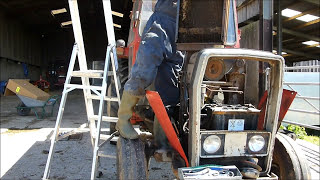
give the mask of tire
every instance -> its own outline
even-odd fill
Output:
[[[17,111],[18,115],[22,116],[26,116],[29,115],[29,114],[31,110],[31,108],[27,108],[27,106],[22,102],[20,102],[17,107]],[[19,108],[20,107],[22,108]]]
[[[145,144],[139,139],[132,140],[128,139],[126,139],[120,136],[117,143],[117,169],[118,179],[121,180],[130,180],[128,179],[137,180],[143,180],[148,179],[148,167],[145,152]]]
[[[310,179],[311,177],[310,170],[305,159],[303,154],[299,148],[297,143],[292,139],[284,134],[278,133],[276,136],[275,145],[273,154],[273,158],[271,172],[275,173],[279,178],[279,180],[301,180]]]
[[[119,68],[118,73],[120,81],[121,87],[119,91],[120,95],[121,96],[122,96],[123,88],[125,83],[128,79],[128,60],[126,59],[119,59]],[[117,102],[109,102],[107,108],[107,112],[110,116],[115,117],[117,117],[118,109],[119,107]],[[107,96],[117,97],[116,90],[114,81],[113,77],[110,84],[108,87]],[[116,123],[110,123],[110,134],[111,134],[117,130],[115,128],[116,124]]]

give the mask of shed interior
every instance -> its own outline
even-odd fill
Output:
[[[41,74],[45,80],[49,71],[54,67],[62,66],[67,67],[70,58],[74,40],[69,8],[67,0],[0,0],[0,81],[6,81],[11,78],[26,78],[32,81],[39,80]],[[319,21],[320,1],[316,0],[288,0],[284,1],[248,0],[237,0],[238,19],[239,27],[242,32],[242,47],[255,49],[272,50],[276,53],[280,53],[285,57],[287,65],[292,66],[295,62],[313,60],[320,60],[320,48],[319,44],[320,38]],[[102,4],[102,0],[78,0],[80,14],[87,57],[88,61],[100,61],[104,59],[107,41]],[[132,0],[111,0],[112,9],[115,13],[113,17],[116,35],[116,39],[123,39],[127,41],[130,23],[130,15],[132,8]],[[268,33],[273,37],[273,41],[269,42],[264,39],[268,39]],[[282,16],[278,17],[280,11],[282,12]],[[276,29],[280,29],[279,34]],[[263,48],[269,46],[273,48]],[[88,62],[89,66],[93,63]]]

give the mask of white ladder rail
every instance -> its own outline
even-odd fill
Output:
[[[120,106],[120,100],[119,87],[120,81],[117,75],[116,74],[118,68],[118,64],[116,50],[116,44],[114,31],[111,6],[110,0],[102,0],[105,19],[105,23],[106,27],[109,46],[110,47],[111,47],[110,51],[107,50],[106,61],[105,66],[105,70],[109,68],[108,67],[106,63],[109,63],[109,59],[111,61],[114,81],[115,83],[116,92],[119,106]],[[93,158],[91,174],[91,180],[95,179],[98,167],[100,153],[99,152],[100,147],[99,144],[101,129],[101,124],[102,118],[99,113],[99,118],[97,123],[96,134],[94,149],[94,153]],[[100,98],[100,103],[104,101],[104,96]],[[104,106],[104,104],[100,104],[100,108]],[[106,87],[103,94],[105,95],[106,93]],[[103,143],[100,144],[104,144],[104,141]]]
[[[52,139],[51,140],[51,145],[50,147],[47,161],[43,177],[43,179],[48,179],[49,177],[51,163],[52,155],[53,157],[53,152],[55,145],[57,138],[58,140],[59,131],[63,114],[66,101],[68,93],[65,91],[67,91],[67,87],[65,85],[64,88],[61,99],[59,107],[59,111],[57,117],[55,128]],[[67,74],[65,83],[67,84],[70,83],[71,79],[71,73],[73,69],[75,62],[76,57],[78,53],[78,49],[76,43],[73,47],[73,49]]]
[[[110,55],[112,46],[111,48],[110,44],[107,49],[106,58],[105,62],[103,79],[102,86],[102,90],[101,94],[104,96],[100,96],[99,110],[98,119],[96,130],[95,138],[94,139],[95,141],[93,149],[93,159],[92,164],[91,179],[95,179],[96,175],[98,160],[99,143],[100,137],[101,127],[103,108],[104,110],[104,97],[106,93],[107,85],[106,79],[108,70],[109,68],[109,61],[111,60]]]
[[[74,34],[75,42],[77,42],[79,50],[78,55],[78,57],[79,67],[81,71],[85,71],[88,70],[87,67],[86,55],[85,50],[82,31],[80,18],[78,4],[77,0],[68,0],[73,29]],[[95,126],[95,122],[89,120],[89,116],[93,115],[94,113],[92,99],[83,98],[85,99],[86,110],[87,114],[88,122],[91,126]],[[89,78],[87,77],[81,77],[82,84],[86,86],[90,86]],[[92,94],[91,93],[90,89],[83,89],[84,97],[90,96]],[[94,143],[92,136],[91,139],[92,144]]]

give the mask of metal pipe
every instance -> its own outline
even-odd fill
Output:
[[[316,65],[312,66],[301,66],[289,67],[285,67],[285,70],[294,70],[307,69],[311,69],[320,68],[320,65]]]
[[[314,54],[301,52],[301,51],[286,49],[283,48],[282,50],[290,54],[294,54],[295,55],[307,57],[313,59],[319,59],[319,56],[318,56]]]
[[[320,41],[320,38],[319,37],[310,35],[296,31],[290,30],[291,29],[282,28],[282,32],[288,34],[298,37],[307,39],[316,41]],[[273,30],[277,30],[277,26],[276,28],[274,25]]]
[[[284,85],[320,85],[320,83],[316,82],[284,82]]]
[[[283,120],[282,122],[286,123],[300,126],[305,127],[310,129],[319,130],[320,130],[320,127],[309,125],[300,123],[294,122],[287,120]]]
[[[278,9],[277,24],[277,53],[278,55],[282,55],[282,18],[281,13],[282,15],[281,5],[281,1],[276,1],[278,2],[277,6],[278,4],[277,9]]]
[[[311,102],[306,99],[303,100],[306,102],[316,110],[318,111],[320,110],[311,103]],[[290,85],[286,85],[292,90],[295,91]],[[297,92],[297,95],[300,96],[302,95]]]
[[[237,93],[241,94],[244,92],[242,91],[228,90],[221,90],[223,89],[219,90],[215,90],[208,88],[206,88],[210,91],[215,92],[224,92]]]
[[[307,114],[311,114],[320,115],[320,112],[308,111],[297,109],[290,109],[287,111],[297,112],[306,113]]]
[[[295,98],[301,99],[305,99],[316,100],[320,100],[320,97],[314,97],[300,96],[296,96]]]

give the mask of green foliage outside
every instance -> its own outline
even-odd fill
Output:
[[[280,129],[284,129],[294,132],[296,134],[297,138],[310,142],[319,146],[320,146],[320,137],[318,136],[308,135],[305,128],[297,125],[291,125],[291,124],[286,127],[282,125],[281,124]]]

